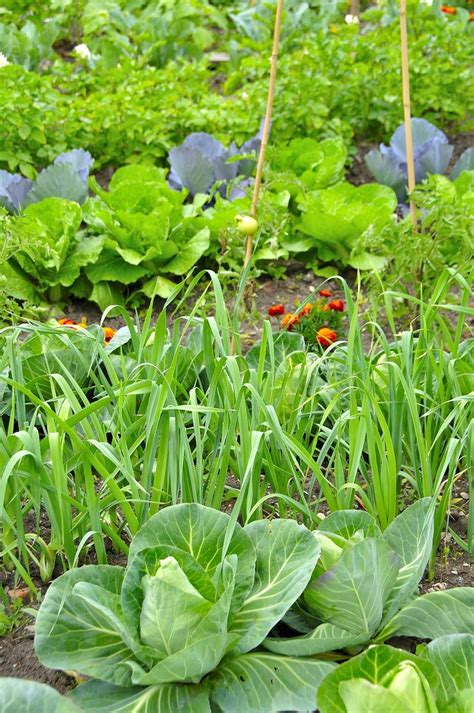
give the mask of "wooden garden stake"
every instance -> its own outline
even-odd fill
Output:
[[[400,0],[400,20],[401,42],[402,82],[403,101],[405,132],[408,186],[410,196],[415,188],[415,172],[411,120],[410,92],[409,75],[408,48],[407,25],[407,4],[406,0]],[[414,230],[417,225],[417,220],[416,207],[412,198],[410,198],[410,214]]]
[[[360,18],[360,0],[351,0],[350,10],[350,14],[354,17]]]
[[[277,0],[277,4],[274,31],[272,55],[271,56],[271,68],[266,110],[261,145],[258,160],[251,207],[251,217],[256,218],[259,197],[263,171],[265,156],[270,133],[273,104],[275,90],[279,43],[281,29],[283,9],[283,0]],[[246,242],[245,255],[243,269],[247,267],[251,259],[253,246],[253,236],[248,234]]]
[[[271,57],[271,67],[266,109],[260,150],[257,163],[257,167],[252,199],[250,215],[254,219],[256,219],[258,203],[263,172],[265,156],[270,133],[274,94],[275,90],[279,43],[282,22],[283,6],[283,0],[277,0],[272,52]],[[247,234],[245,248],[245,254],[243,267],[244,272],[251,260],[253,248],[253,234]],[[232,335],[230,346],[230,352],[233,356],[235,352],[235,335]],[[234,309],[234,318],[237,313],[237,303]]]

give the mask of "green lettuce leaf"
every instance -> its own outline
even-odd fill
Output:
[[[76,203],[58,198],[48,198],[25,209],[20,216],[13,219],[12,224],[13,239],[19,243],[20,247],[14,254],[14,260],[30,278],[39,291],[43,291],[49,287],[59,285],[70,286],[79,276],[81,268],[96,260],[100,252],[102,244],[101,240],[82,238],[78,231],[82,220],[81,208]]]
[[[254,585],[243,605],[231,621],[231,630],[241,635],[238,647],[239,652],[246,652],[259,645],[276,623],[281,620],[286,612],[306,587],[319,556],[319,546],[313,535],[305,528],[290,520],[275,520],[270,522],[262,521],[249,524],[243,529],[254,544],[257,552],[256,575]]]
[[[35,652],[42,663],[48,667],[79,671],[84,674],[124,686],[131,685],[132,672],[128,662],[135,658],[133,648],[138,648],[124,622],[120,606],[120,594],[124,573],[123,568],[108,565],[98,566],[91,565],[69,571],[53,582],[47,592],[36,621],[35,642]]]
[[[400,559],[382,539],[368,538],[343,551],[338,561],[331,569],[310,582],[303,595],[304,605],[312,616],[323,622],[309,634],[298,637],[283,639],[267,638],[264,643],[265,648],[274,652],[289,655],[308,656],[326,652],[339,648],[357,645],[369,641],[376,632],[382,619],[384,605],[397,577]]]
[[[299,231],[311,237],[320,258],[327,261],[337,258],[347,263],[355,243],[370,226],[376,234],[388,224],[397,205],[396,195],[390,188],[376,184],[368,184],[358,187],[348,183],[340,183],[333,187],[310,194],[301,205],[303,213],[297,227]]]

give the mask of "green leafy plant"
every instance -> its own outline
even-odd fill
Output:
[[[465,587],[443,592],[435,592],[413,599],[429,559],[432,545],[434,503],[427,497],[408,507],[381,533],[374,519],[365,512],[343,511],[330,514],[323,522],[315,535],[321,546],[321,556],[310,581],[294,611],[295,619],[289,618],[288,623],[299,631],[307,632],[303,636],[285,639],[268,638],[263,645],[271,651],[286,655],[310,656],[335,650],[362,646],[372,641],[382,642],[395,634],[430,639],[446,634],[473,633],[472,622],[469,612],[474,603],[474,588]]]
[[[6,230],[11,232],[14,249],[11,259],[2,266],[2,271],[8,280],[4,288],[13,296],[19,299],[29,299],[37,302],[46,296],[52,301],[59,301],[63,296],[65,288],[69,288],[79,277],[81,268],[97,260],[102,247],[102,240],[96,237],[84,238],[79,230],[82,219],[82,212],[80,206],[73,202],[59,198],[49,198],[27,207],[17,218],[13,218]]]
[[[347,159],[347,149],[341,138],[326,139],[320,142],[308,137],[309,138],[293,139],[288,145],[275,147],[271,161],[272,171],[296,175],[304,188],[309,191],[326,188],[343,180],[345,163]],[[288,188],[293,195],[298,195],[298,183],[291,184],[291,179],[280,179],[276,177],[271,180],[272,189],[276,185]]]
[[[54,54],[52,46],[58,36],[58,26],[52,22],[40,26],[28,19],[19,30],[13,25],[0,23],[0,47],[10,62],[23,66],[26,70],[35,70],[43,62],[50,59]]]
[[[388,713],[410,712],[415,713],[451,713],[469,711],[473,693],[474,673],[474,636],[467,634],[455,634],[440,637],[429,643],[420,657],[386,645],[371,646],[363,653],[342,664],[325,678],[318,692],[318,702],[321,713],[361,713],[367,710],[382,710]]]
[[[80,713],[80,709],[71,701],[59,694],[56,690],[49,686],[32,681],[25,681],[24,679],[6,678],[0,678],[0,713]]]
[[[35,649],[40,661],[49,666],[76,670],[97,680],[75,689],[71,698],[90,713],[107,710],[112,704],[122,711],[140,710],[153,704],[155,711],[177,709],[209,712],[210,699],[225,711],[261,710],[261,695],[273,710],[305,709],[315,704],[318,685],[335,664],[314,660],[297,660],[253,651],[304,589],[320,552],[316,541],[307,529],[290,520],[260,521],[241,528],[232,517],[196,504],[167,508],[150,519],[137,534],[132,543],[127,567],[87,566],[64,574],[49,587],[36,622]]]
[[[135,165],[119,169],[114,175],[110,183],[108,192],[101,190],[97,183],[92,184],[100,197],[90,202],[85,218],[91,233],[100,236],[102,249],[94,263],[86,268],[85,273],[93,286],[110,281],[127,285],[146,277],[150,279],[141,286],[141,291],[151,298],[155,293],[167,298],[177,286],[166,276],[173,275],[181,276],[187,274],[210,246],[210,234],[208,228],[196,230],[192,210],[187,212],[184,206],[186,191],[177,192],[169,187],[164,176],[164,171],[153,167]]]
[[[300,203],[302,214],[295,228],[306,237],[282,242],[283,246],[291,250],[305,252],[313,250],[318,258],[326,263],[334,260],[361,269],[368,269],[380,267],[380,259],[366,251],[355,253],[354,248],[363,235],[380,233],[385,226],[390,223],[397,204],[395,193],[389,187],[372,184],[356,187],[348,183],[340,183],[333,187],[307,194]]]
[[[380,264],[379,274],[366,277],[373,294],[380,291],[380,279],[389,287],[397,286],[410,291],[418,283],[423,283],[426,295],[436,283],[436,276],[447,266],[455,267],[462,275],[471,262],[474,251],[474,171],[464,171],[453,182],[441,175],[433,175],[416,188],[412,196],[418,210],[419,225],[414,231],[409,216],[399,222],[389,223],[378,235],[371,233],[361,236],[357,244],[356,251],[373,253]]]

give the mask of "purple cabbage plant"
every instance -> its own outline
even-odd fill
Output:
[[[420,183],[430,174],[441,174],[445,172],[451,160],[453,149],[444,133],[425,119],[413,118],[411,121],[413,141],[416,183]],[[394,133],[388,146],[381,144],[379,148],[371,150],[365,157],[367,167],[377,181],[392,188],[401,203],[407,199],[407,170],[405,126],[401,125]],[[452,180],[463,170],[469,170],[474,167],[474,149],[467,149],[454,166],[451,176]]]
[[[227,148],[209,134],[202,132],[190,134],[180,146],[171,149],[168,158],[170,169],[168,180],[171,187],[176,190],[187,189],[192,197],[199,193],[207,194],[214,185],[218,184],[217,191],[226,198],[230,188],[229,198],[232,200],[245,195],[245,188],[252,183],[251,175],[257,162],[253,155],[257,156],[261,145],[263,126],[262,122],[259,133],[238,147],[234,142]]]
[[[0,169],[0,205],[12,213],[16,213],[27,206],[49,197],[59,197],[68,199],[83,204],[87,198],[87,182],[93,159],[90,153],[82,149],[75,149],[59,155],[55,160],[53,164],[41,171],[35,182],[18,174],[13,174]]]

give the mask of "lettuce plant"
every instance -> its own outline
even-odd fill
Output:
[[[59,198],[48,198],[36,204],[28,206],[20,215],[12,218],[8,228],[11,233],[11,240],[14,247],[13,254],[9,262],[1,266],[0,274],[5,274],[7,281],[4,289],[18,299],[36,299],[47,294],[49,300],[56,301],[61,299],[64,287],[69,287],[78,279],[82,267],[97,260],[103,242],[98,238],[83,238],[79,230],[82,218],[82,210],[77,203]]]
[[[451,159],[453,148],[448,142],[446,135],[425,119],[413,118],[411,122],[414,154],[415,172],[415,179],[418,184],[430,174],[441,174],[445,172]],[[373,149],[366,155],[365,160],[367,167],[378,182],[391,187],[396,193],[400,201],[406,200],[407,168],[405,126],[404,124],[397,128],[392,137],[389,146],[381,144],[379,149]]]
[[[82,204],[86,201],[88,195],[87,184],[90,169],[93,163],[92,154],[82,149],[75,149],[60,155],[55,159],[53,164],[41,171],[35,182],[19,175],[0,170],[0,204],[11,212],[19,212],[21,208],[41,201],[46,198],[54,197],[63,198]]]
[[[429,559],[433,538],[433,518],[434,502],[429,498],[423,498],[405,510],[381,533],[373,517],[366,512],[350,511],[336,511],[325,519],[315,535],[321,547],[321,556],[312,575],[311,580],[288,619],[290,626],[304,635],[286,639],[268,638],[264,644],[268,650],[286,655],[310,656],[336,650],[363,646],[372,641],[382,642],[395,634],[430,639],[446,634],[473,633],[472,608],[474,604],[474,588],[468,587],[429,593],[414,599],[416,591]]]
[[[188,273],[210,245],[210,235],[208,226],[197,230],[195,219],[198,206],[185,206],[186,190],[178,192],[170,188],[164,176],[164,171],[152,166],[136,165],[121,167],[114,175],[107,191],[102,190],[96,182],[92,184],[98,197],[90,201],[85,212],[85,220],[90,234],[99,235],[103,241],[103,247],[97,260],[85,270],[87,277],[95,287],[108,281],[128,285],[148,277],[139,290],[150,297],[155,293],[167,298],[176,286],[167,276],[180,276]]]
[[[293,139],[288,145],[277,148],[271,163],[273,171],[284,173],[289,172],[295,174],[307,190],[324,189],[344,179],[344,168],[347,157],[347,150],[342,139],[338,138],[329,138],[319,142],[311,137]],[[293,193],[299,193],[298,189],[293,188],[291,181],[286,180],[281,186]],[[275,182],[272,178],[271,187],[275,191]],[[277,179],[277,189],[279,184]]]
[[[214,185],[218,184],[218,189],[222,196],[226,196],[229,183],[234,181],[239,177],[243,177],[243,181],[233,186],[230,197],[241,197],[255,166],[255,159],[247,154],[258,154],[261,143],[263,124],[258,134],[247,141],[239,148],[234,142],[227,149],[218,141],[210,135],[204,132],[191,133],[180,146],[174,148],[170,151],[168,159],[171,167],[169,178],[170,185],[177,190],[186,187],[192,196],[199,193],[207,194]]]
[[[318,692],[318,702],[321,713],[363,713],[369,710],[379,710],[385,713],[466,713],[470,712],[474,693],[474,636],[467,634],[441,636],[430,643],[419,657],[402,650],[385,645],[371,646],[363,653],[342,664],[325,678]]]
[[[242,528],[226,514],[197,504],[184,504],[166,508],[151,518],[131,541],[128,566],[87,566],[69,571],[50,586],[39,612],[36,625],[35,648],[40,661],[50,667],[76,671],[95,679],[76,688],[71,699],[89,713],[147,711],[186,711],[190,713],[210,713],[212,704],[223,711],[306,710],[315,708],[318,685],[335,664],[311,659],[300,659],[253,651],[304,590],[319,556],[318,540],[304,527],[291,520],[257,521]]]
[[[355,243],[365,235],[378,235],[391,220],[397,204],[396,194],[389,187],[372,184],[356,187],[344,181],[330,188],[310,192],[301,202],[300,207],[302,214],[296,225],[297,230],[304,234],[298,239],[292,237],[281,242],[284,247],[295,252],[315,251],[318,258],[325,262],[336,260],[360,269],[377,268],[380,259],[368,252],[354,254]]]

